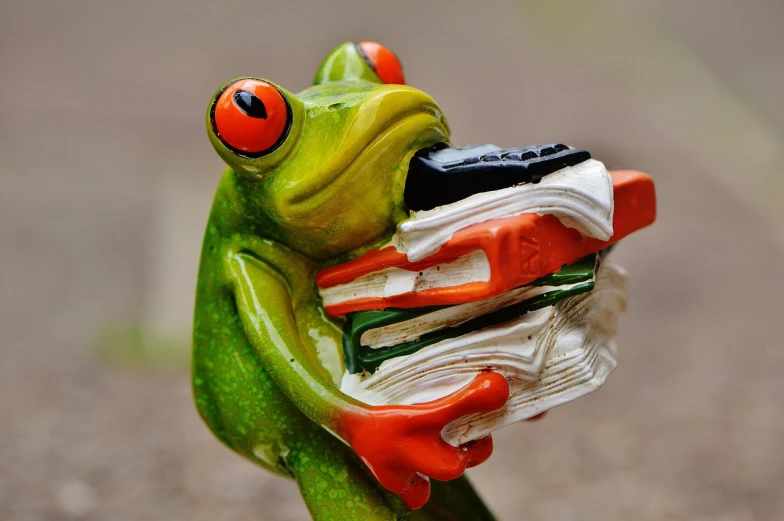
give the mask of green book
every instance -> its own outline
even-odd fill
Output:
[[[541,278],[529,284],[488,299],[459,305],[408,309],[391,309],[375,311],[364,311],[349,314],[344,328],[343,343],[346,367],[350,373],[373,372],[387,359],[412,354],[427,346],[517,318],[531,311],[550,306],[563,299],[593,290],[601,256],[593,253],[574,263],[565,266],[559,271]]]

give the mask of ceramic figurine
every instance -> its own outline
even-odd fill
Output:
[[[609,171],[587,152],[560,143],[509,149],[489,145],[452,147],[447,122],[433,98],[405,84],[397,55],[375,42],[343,44],[329,54],[317,72],[313,86],[295,94],[265,79],[241,78],[228,82],[215,93],[207,115],[207,131],[214,148],[227,165],[215,198],[203,246],[195,315],[193,385],[198,411],[224,444],[270,471],[295,480],[314,520],[489,520],[494,518],[462,475],[466,468],[485,462],[492,452],[491,431],[531,417],[597,389],[615,366],[614,327],[626,301],[626,272],[606,261],[610,247],[621,238],[653,222],[655,215],[654,187],[648,175],[631,171]]]

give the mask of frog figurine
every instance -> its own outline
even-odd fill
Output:
[[[210,142],[227,165],[217,190],[204,238],[197,290],[193,344],[193,390],[198,411],[213,433],[231,449],[270,471],[296,481],[312,518],[319,521],[458,520],[495,520],[463,474],[466,468],[485,462],[492,452],[492,438],[482,431],[470,439],[444,440],[445,428],[457,420],[502,410],[510,397],[509,376],[490,362],[440,395],[411,403],[374,403],[347,392],[345,382],[373,373],[374,367],[358,368],[349,357],[348,324],[354,314],[326,306],[328,291],[318,285],[319,275],[388,252],[400,256],[391,240],[414,212],[438,212],[442,206],[527,183],[545,185],[541,176],[586,163],[586,153],[562,145],[511,152],[488,146],[461,149],[451,146],[449,128],[441,109],[428,94],[406,85],[398,56],[378,43],[366,42],[341,44],[329,54],[318,69],[313,86],[295,94],[270,81],[253,77],[237,78],[220,87],[210,103],[206,121]],[[564,241],[578,241],[586,247],[554,262],[545,273],[605,247],[612,232],[575,230],[575,216],[546,217],[543,222],[564,232]],[[423,310],[441,309],[456,292],[442,292],[445,296],[425,303]],[[430,273],[417,267],[421,259],[410,259],[414,276]],[[604,211],[599,198],[590,211]],[[592,276],[595,254],[587,269]],[[375,306],[377,310],[406,306]]]

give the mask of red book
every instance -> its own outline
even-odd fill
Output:
[[[415,262],[410,262],[405,254],[393,246],[371,251],[348,262],[322,269],[315,278],[329,315],[338,316],[357,311],[451,305],[464,303],[492,297],[558,271],[561,267],[607,247],[633,232],[651,224],[655,218],[655,192],[652,179],[644,173],[632,171],[611,171],[614,192],[613,234],[607,242],[587,237],[575,229],[567,227],[554,215],[524,214],[485,221],[459,230],[434,254]],[[385,290],[390,279],[402,276],[413,288],[400,292]],[[430,276],[442,271],[453,273],[454,277]]]

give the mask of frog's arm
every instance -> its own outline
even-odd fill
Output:
[[[360,410],[363,405],[341,393],[319,361],[315,350],[308,340],[300,337],[296,322],[294,296],[309,286],[308,278],[314,267],[309,260],[275,242],[251,236],[234,237],[226,259],[226,268],[234,291],[240,318],[247,336],[265,370],[272,376],[278,386],[300,410],[312,420],[336,433],[338,425],[338,411]]]
[[[401,496],[409,508],[419,508],[426,503],[430,494],[430,484],[422,475],[441,480],[451,480],[461,476],[466,467],[480,463],[489,457],[493,445],[489,437],[467,446],[453,447],[441,439],[441,429],[459,417],[499,409],[508,399],[508,386],[503,376],[492,372],[483,373],[466,387],[442,399],[418,405],[367,406],[341,393],[319,362],[314,350],[299,334],[294,312],[302,300],[302,290],[312,284],[313,265],[305,258],[272,241],[251,236],[241,236],[233,239],[226,258],[227,274],[232,283],[240,319],[257,357],[279,387],[298,408],[313,421],[328,429],[353,448],[385,488]]]

